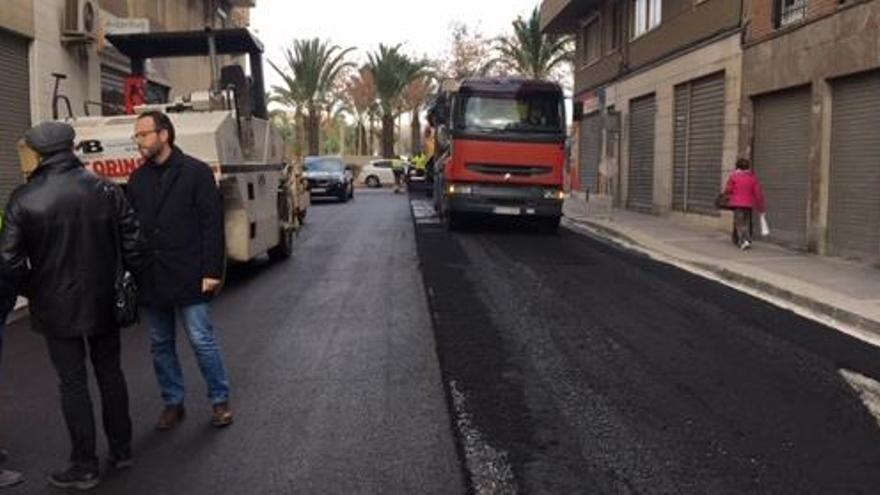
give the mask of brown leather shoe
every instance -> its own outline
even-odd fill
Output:
[[[175,427],[178,423],[184,419],[185,411],[183,405],[169,405],[164,408],[155,426],[155,430],[165,431]]]
[[[211,424],[215,427],[225,427],[231,425],[233,421],[233,416],[229,406],[228,402],[223,402],[212,406],[212,415]]]

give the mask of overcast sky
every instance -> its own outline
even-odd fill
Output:
[[[318,37],[328,39],[343,47],[353,46],[357,48],[356,61],[366,61],[365,53],[376,49],[379,43],[392,44],[403,43],[407,53],[418,56],[427,55],[433,58],[440,57],[449,47],[450,26],[455,22],[462,22],[471,27],[477,27],[484,36],[490,38],[511,30],[510,24],[519,15],[528,16],[539,0],[265,0],[258,0],[251,12],[251,27],[266,46],[266,58],[283,64],[282,49],[290,46],[293,39]],[[266,73],[269,87],[280,82],[273,69],[267,66]]]

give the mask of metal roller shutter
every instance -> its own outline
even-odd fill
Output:
[[[830,180],[828,245],[830,254],[844,256],[855,256],[875,260],[880,254],[880,171],[880,72],[874,72],[838,80],[833,83],[833,102]]]
[[[0,103],[0,108],[3,108],[3,117],[0,121],[0,205],[4,208],[12,191],[23,182],[20,170],[17,149],[17,142],[31,125],[30,108],[28,53],[28,39],[0,30]]]
[[[721,188],[721,163],[723,156],[725,92],[725,84],[724,73],[720,73],[675,87],[675,97],[674,160],[673,167],[673,209],[680,211],[694,212],[712,215],[718,214],[714,204],[714,200]]]
[[[628,208],[636,211],[653,212],[653,192],[655,121],[656,109],[655,95],[651,95],[630,101],[629,152],[628,190],[627,204]]]
[[[755,101],[755,120],[754,167],[764,190],[767,206],[767,215],[771,230],[771,240],[802,248],[806,248],[809,188],[809,175],[808,154],[810,135],[810,118],[811,88],[805,87],[758,97]]]
[[[594,193],[598,191],[598,172],[600,159],[601,141],[601,117],[598,112],[584,117],[581,122],[580,145],[580,174],[582,187],[589,192]]]

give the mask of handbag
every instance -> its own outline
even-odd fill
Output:
[[[715,205],[717,209],[728,209],[728,195],[724,192],[720,192],[716,197],[715,201]]]
[[[118,222],[114,221],[114,238],[117,258],[114,288],[114,318],[117,325],[121,328],[130,327],[139,321],[137,287],[133,274],[124,268],[122,256],[121,242]]]

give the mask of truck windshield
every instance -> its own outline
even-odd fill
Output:
[[[456,118],[456,127],[460,130],[476,132],[489,132],[493,133],[507,131],[517,132],[558,133],[563,130],[564,113],[562,101],[558,94],[535,93],[531,94],[519,94],[514,97],[506,95],[465,95],[460,101],[458,114]]]
[[[306,159],[304,165],[306,171],[313,172],[342,172],[344,169],[344,165],[340,160],[332,158],[316,158],[312,159]]]

